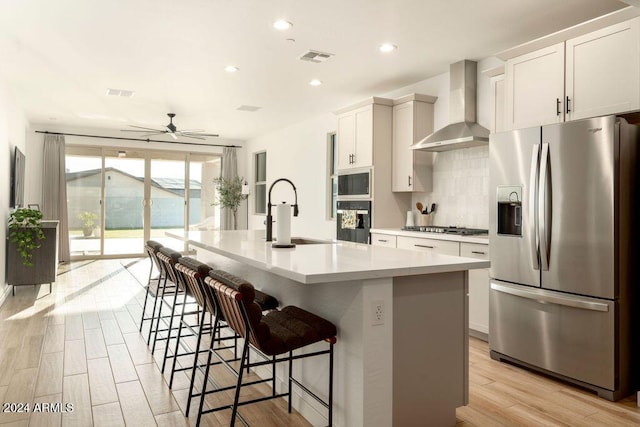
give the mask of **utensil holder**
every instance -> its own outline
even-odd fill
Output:
[[[419,225],[422,226],[431,226],[432,224],[432,215],[430,214],[421,214],[419,218]]]

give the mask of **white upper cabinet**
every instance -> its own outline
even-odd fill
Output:
[[[430,191],[432,186],[432,175],[431,171],[432,153],[428,152],[409,149],[412,145],[433,132],[433,104],[437,98],[425,95],[414,94],[395,100],[393,108],[392,172],[392,191],[399,192]]]
[[[337,112],[337,142],[338,170],[345,170],[358,168],[369,167],[373,166],[374,141],[381,136],[376,134],[380,121],[388,122],[390,127],[391,117],[389,112],[392,101],[384,98],[373,98],[369,100],[352,107],[343,109]]]
[[[506,129],[517,129],[609,114],[623,113],[640,108],[640,18],[636,18],[507,60],[505,73],[506,89]]]
[[[505,120],[505,114],[506,110],[505,103],[505,83],[504,74],[502,74],[491,78],[491,85],[493,97],[493,111],[490,131],[493,133],[507,130]]]
[[[566,90],[565,107],[567,114],[567,120],[572,120],[630,111],[640,109],[640,21],[635,19],[566,41]]]
[[[564,95],[564,42],[508,60],[506,64],[505,76],[506,84],[506,129],[517,129],[559,122],[565,120],[562,106]]]

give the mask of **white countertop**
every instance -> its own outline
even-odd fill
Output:
[[[236,231],[208,231],[166,232],[167,236],[186,241],[195,246],[247,264],[259,269],[306,284],[416,275],[489,268],[490,262],[469,258],[436,254],[341,241],[324,244],[298,245],[294,248],[286,249],[273,248],[264,239],[265,230],[240,230]]]
[[[466,243],[489,244],[489,238],[488,234],[484,235],[477,235],[469,236],[450,234],[413,231],[407,231],[399,229],[371,229],[370,232],[373,233],[401,236],[425,238],[443,240],[461,242]]]

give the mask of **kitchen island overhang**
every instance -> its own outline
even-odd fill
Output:
[[[432,254],[346,242],[331,242],[299,245],[291,249],[275,249],[266,241],[262,230],[214,231],[167,232],[168,236],[187,242],[199,260],[244,278],[279,299],[282,305],[297,305],[332,321],[338,328],[334,385],[334,423],[339,426],[358,426],[423,425],[428,420],[430,425],[455,425],[455,408],[468,402],[468,331],[467,270],[488,268],[489,262],[467,258]],[[326,368],[323,361],[309,360],[294,367],[317,393],[326,393]],[[302,396],[296,396],[293,406],[315,425],[323,424],[324,411]],[[383,308],[382,322],[373,314],[380,304]]]

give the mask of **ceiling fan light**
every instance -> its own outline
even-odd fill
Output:
[[[278,30],[280,31],[284,31],[290,29],[293,25],[292,23],[288,21],[283,19],[279,19],[273,23],[273,27]]]

